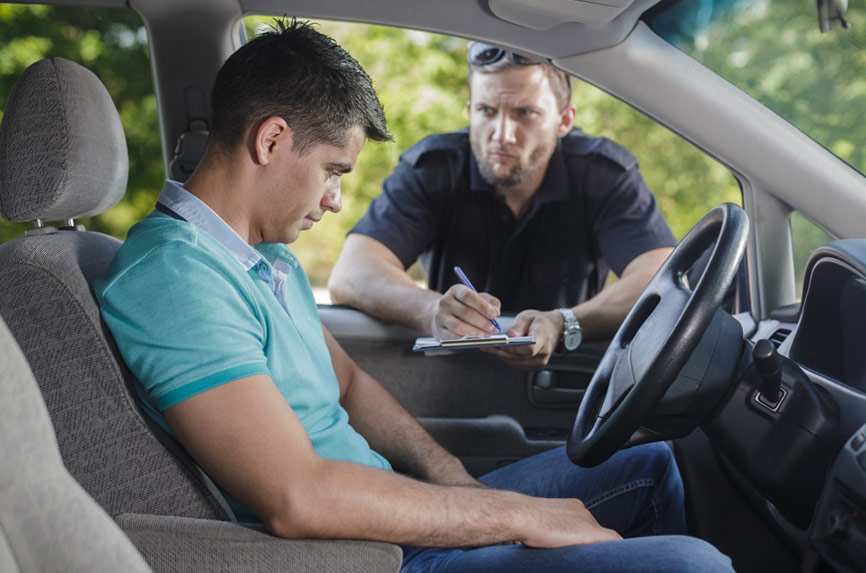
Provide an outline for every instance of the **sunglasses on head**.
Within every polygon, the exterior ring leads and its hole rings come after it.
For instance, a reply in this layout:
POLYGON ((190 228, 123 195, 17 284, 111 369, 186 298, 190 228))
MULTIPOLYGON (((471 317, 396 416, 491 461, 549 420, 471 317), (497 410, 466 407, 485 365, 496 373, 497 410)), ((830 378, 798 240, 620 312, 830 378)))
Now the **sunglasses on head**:
POLYGON ((486 44, 475 42, 470 42, 467 46, 467 58, 470 64, 478 66, 483 66, 492 64, 506 57, 511 61, 519 65, 541 65, 539 61, 522 55, 486 44))

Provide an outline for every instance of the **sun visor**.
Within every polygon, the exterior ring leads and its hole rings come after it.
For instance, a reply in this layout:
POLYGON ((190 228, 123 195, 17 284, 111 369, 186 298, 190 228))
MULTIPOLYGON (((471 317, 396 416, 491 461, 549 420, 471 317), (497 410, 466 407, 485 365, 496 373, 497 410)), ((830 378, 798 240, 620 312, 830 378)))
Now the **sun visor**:
POLYGON ((591 1, 577 0, 489 0, 489 8, 496 16, 505 21, 531 29, 542 30, 550 29, 562 23, 573 22, 594 25, 598 25, 608 23, 633 4, 634 0, 595 0, 591 1))

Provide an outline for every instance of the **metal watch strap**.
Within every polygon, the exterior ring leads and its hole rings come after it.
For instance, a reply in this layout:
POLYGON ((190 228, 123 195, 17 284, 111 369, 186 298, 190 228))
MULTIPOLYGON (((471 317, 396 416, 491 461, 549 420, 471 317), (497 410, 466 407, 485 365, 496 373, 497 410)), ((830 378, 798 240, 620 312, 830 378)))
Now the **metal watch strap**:
POLYGON ((580 332, 581 328, 580 325, 573 312, 570 308, 558 308, 557 310, 560 312, 564 319, 563 330, 560 339, 560 346, 562 349, 567 351, 574 350, 577 346, 570 349, 566 347, 566 338, 569 334, 573 334, 576 332, 580 332))

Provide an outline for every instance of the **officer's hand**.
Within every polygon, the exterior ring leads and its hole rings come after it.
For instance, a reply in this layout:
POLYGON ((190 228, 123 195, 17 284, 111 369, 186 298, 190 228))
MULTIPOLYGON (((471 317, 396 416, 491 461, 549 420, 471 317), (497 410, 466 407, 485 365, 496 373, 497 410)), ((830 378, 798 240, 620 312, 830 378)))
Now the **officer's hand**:
POLYGON ((564 317, 556 310, 543 312, 535 310, 525 310, 516 316, 513 324, 506 334, 510 337, 515 336, 534 336, 536 344, 508 347, 497 347, 484 350, 495 355, 510 365, 527 370, 537 369, 546 365, 558 345, 564 325, 564 317))
POLYGON ((500 301, 488 293, 477 293, 463 284, 455 284, 444 293, 433 310, 431 332, 434 337, 441 339, 451 339, 458 338, 468 335, 481 335, 488 336, 499 332, 490 320, 500 316, 500 301))

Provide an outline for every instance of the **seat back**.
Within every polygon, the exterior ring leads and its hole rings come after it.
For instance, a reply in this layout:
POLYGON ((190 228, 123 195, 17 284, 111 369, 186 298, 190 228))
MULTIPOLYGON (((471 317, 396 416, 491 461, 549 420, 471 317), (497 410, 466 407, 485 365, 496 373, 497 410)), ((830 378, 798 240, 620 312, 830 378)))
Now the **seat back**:
POLYGON ((89 282, 105 274, 120 244, 119 240, 75 226, 73 219, 99 213, 114 205, 125 193, 128 163, 125 140, 116 107, 98 78, 82 66, 57 57, 32 64, 20 77, 11 94, 0 127, 0 215, 12 222, 35 220, 40 224, 25 236, 0 244, 0 314, 22 349, 41 390, 56 433, 62 458, 70 473, 109 514, 138 513, 227 520, 231 513, 209 479, 170 437, 141 413, 128 372, 100 315, 89 282), (40 225, 42 221, 67 220, 67 227, 58 230, 40 225))
POLYGON ((4 323, 0 320, 0 405, 0 502, 0 571, 150 571, 149 567, 110 517, 86 493, 64 468, 46 408, 32 374, 18 346, 4 323))

